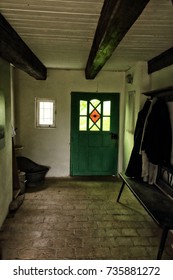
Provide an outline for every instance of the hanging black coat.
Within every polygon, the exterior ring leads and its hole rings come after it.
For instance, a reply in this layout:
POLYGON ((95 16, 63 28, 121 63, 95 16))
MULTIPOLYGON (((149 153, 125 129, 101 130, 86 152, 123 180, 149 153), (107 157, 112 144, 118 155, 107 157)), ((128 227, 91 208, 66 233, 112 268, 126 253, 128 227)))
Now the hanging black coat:
POLYGON ((138 114, 134 135, 134 145, 129 161, 125 174, 129 177, 141 178, 142 166, 142 157, 140 153, 140 149, 141 145, 143 131, 144 125, 148 112, 149 108, 150 108, 151 102, 150 100, 147 100, 144 105, 142 109, 138 114))
POLYGON ((142 145, 142 149, 146 152, 149 162, 150 162, 157 165, 158 164, 162 164, 166 165, 170 163, 170 159, 172 146, 172 132, 169 112, 168 107, 165 101, 161 99, 158 99, 153 106, 151 111, 148 117, 147 123, 145 131, 142 145))

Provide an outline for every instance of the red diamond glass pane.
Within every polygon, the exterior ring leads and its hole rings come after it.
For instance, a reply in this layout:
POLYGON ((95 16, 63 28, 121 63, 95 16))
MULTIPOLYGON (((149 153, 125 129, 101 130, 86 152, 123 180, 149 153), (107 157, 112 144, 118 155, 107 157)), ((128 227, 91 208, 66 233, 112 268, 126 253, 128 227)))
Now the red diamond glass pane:
POLYGON ((96 109, 92 111, 90 115, 90 119, 95 123, 97 122, 100 117, 100 115, 96 109))

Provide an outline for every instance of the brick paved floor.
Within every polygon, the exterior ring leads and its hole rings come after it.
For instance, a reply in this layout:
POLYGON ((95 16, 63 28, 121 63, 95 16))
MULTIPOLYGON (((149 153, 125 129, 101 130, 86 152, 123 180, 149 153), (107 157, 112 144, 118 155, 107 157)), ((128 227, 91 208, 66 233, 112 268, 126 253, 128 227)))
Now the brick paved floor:
MULTIPOLYGON (((24 202, 14 215, 9 215, 5 221, 0 231, 0 238, 2 246, 3 255, 3 259, 39 259, 43 260, 48 259, 96 259, 100 260, 105 259, 118 259, 122 260, 131 259, 155 259, 156 257, 161 231, 126 187, 123 193, 119 204, 115 201, 120 187, 120 181, 112 177, 113 178, 103 178, 99 180, 95 178, 90 179, 86 178, 80 178, 76 179, 66 178, 47 179, 44 186, 39 189, 35 188, 30 189, 26 192, 24 202)), ((172 242, 172 234, 169 233, 168 239, 162 259, 173 259, 173 253, 170 245, 172 242)))

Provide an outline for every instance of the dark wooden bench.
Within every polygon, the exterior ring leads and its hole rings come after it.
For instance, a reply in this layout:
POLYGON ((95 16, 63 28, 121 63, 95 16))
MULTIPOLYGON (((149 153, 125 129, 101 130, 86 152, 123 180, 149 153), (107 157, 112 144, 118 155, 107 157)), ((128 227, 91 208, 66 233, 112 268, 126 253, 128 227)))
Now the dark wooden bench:
POLYGON ((162 191, 158 186, 145 183, 141 180, 130 178, 125 175, 126 174, 120 173, 119 175, 122 180, 122 185, 120 189, 119 194, 117 198, 117 202, 119 201, 125 185, 127 186, 140 203, 157 224, 163 229, 157 255, 157 259, 161 259, 168 233, 169 230, 173 229, 173 200, 162 191))

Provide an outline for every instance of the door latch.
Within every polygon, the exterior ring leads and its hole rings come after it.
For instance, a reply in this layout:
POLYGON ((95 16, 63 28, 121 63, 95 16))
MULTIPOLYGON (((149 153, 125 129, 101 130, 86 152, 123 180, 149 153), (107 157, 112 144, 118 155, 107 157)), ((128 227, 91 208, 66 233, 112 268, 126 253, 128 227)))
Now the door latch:
POLYGON ((116 133, 111 132, 110 135, 111 135, 111 139, 114 140, 118 140, 118 134, 116 133))

